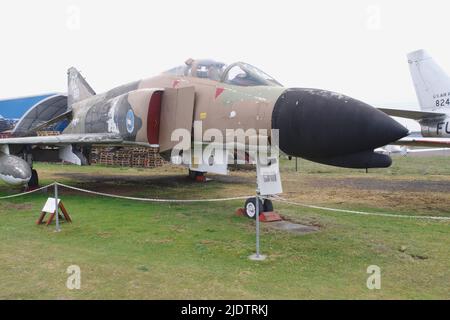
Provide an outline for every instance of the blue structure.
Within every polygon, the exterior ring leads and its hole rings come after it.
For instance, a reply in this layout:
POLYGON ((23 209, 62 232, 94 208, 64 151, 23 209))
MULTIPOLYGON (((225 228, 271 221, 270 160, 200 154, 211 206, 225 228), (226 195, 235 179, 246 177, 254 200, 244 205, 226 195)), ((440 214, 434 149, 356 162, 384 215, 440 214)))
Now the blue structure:
POLYGON ((32 106, 46 98, 47 98, 55 94, 54 93, 42 95, 17 98, 2 100, 0 100, 0 116, 6 119, 20 119, 32 106))
MULTIPOLYGON (((26 133, 37 126, 50 120, 55 117, 60 115, 67 110, 67 94, 56 94, 50 93, 35 96, 31 96, 11 99, 0 100, 0 132, 8 131, 13 135, 18 135, 26 133)), ((69 122, 65 120, 47 128, 48 130, 63 131, 69 122)))

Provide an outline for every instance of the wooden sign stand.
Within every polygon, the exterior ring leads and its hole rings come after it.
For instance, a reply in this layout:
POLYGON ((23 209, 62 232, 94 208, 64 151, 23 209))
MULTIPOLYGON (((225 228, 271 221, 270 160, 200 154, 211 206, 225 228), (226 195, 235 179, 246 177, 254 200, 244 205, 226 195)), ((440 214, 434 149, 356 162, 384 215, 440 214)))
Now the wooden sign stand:
MULTIPOLYGON (((46 224, 46 226, 50 225, 53 220, 55 217, 57 211, 59 211, 59 210, 55 210, 55 199, 53 198, 48 198, 47 201, 42 210, 38 220, 36 222, 37 225, 40 225, 44 223, 46 224), (43 221, 47 213, 49 213, 50 214, 49 219, 45 222, 43 221)), ((60 199, 58 199, 58 207, 63 214, 65 221, 70 222, 71 224, 72 220, 69 214, 60 199)), ((61 217, 62 219, 62 216, 58 216, 61 217)))

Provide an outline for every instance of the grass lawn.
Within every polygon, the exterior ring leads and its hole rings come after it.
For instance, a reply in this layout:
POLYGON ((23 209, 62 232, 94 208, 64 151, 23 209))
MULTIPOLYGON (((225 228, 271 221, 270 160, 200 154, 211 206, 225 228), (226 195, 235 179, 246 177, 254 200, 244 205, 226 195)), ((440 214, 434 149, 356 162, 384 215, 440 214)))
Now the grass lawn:
MULTIPOLYGON (((247 257, 254 252, 254 221, 234 215, 235 209, 243 205, 242 201, 187 204, 146 203, 92 196, 60 188, 60 196, 73 219, 73 224, 63 223, 61 233, 54 233, 54 226, 47 227, 34 224, 46 199, 52 193, 38 193, 19 198, 0 201, 0 299, 286 299, 382 299, 428 299, 450 299, 450 222, 368 216, 331 212, 276 203, 275 208, 291 220, 321 227, 319 232, 306 235, 297 235, 276 230, 262 223, 261 247, 268 258, 265 262, 251 262, 247 257), (74 264, 81 268, 81 290, 66 289, 66 268, 74 264), (366 286, 368 265, 378 265, 381 269, 381 290, 369 290, 366 286)), ((395 158, 393 168, 371 171, 367 174, 359 170, 337 169, 300 160, 298 173, 294 169, 294 161, 282 160, 284 197, 308 204, 397 214, 450 216, 450 159, 445 157, 417 158, 395 158)), ((171 166, 148 170, 94 166, 85 167, 37 164, 42 185, 55 180, 91 190, 131 196, 176 198, 180 199, 226 197, 252 194, 254 190, 254 171, 236 171, 225 177, 213 176, 213 182, 195 183, 187 179, 185 170, 171 166)), ((19 192, 6 185, 0 184, 0 196, 19 192)))

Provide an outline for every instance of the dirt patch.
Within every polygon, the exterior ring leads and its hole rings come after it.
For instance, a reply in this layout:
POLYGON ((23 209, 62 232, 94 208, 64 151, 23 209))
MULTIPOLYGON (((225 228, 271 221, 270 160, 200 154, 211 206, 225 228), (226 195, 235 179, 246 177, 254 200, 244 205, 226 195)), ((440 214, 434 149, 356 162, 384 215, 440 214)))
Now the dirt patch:
POLYGON ((309 226, 291 222, 289 221, 277 221, 275 222, 271 222, 266 224, 269 228, 273 228, 273 229, 287 232, 292 233, 298 235, 303 235, 311 233, 318 232, 320 228, 313 226, 309 226))
POLYGON ((29 203, 10 203, 7 205, 9 209, 18 210, 18 211, 27 210, 31 210, 33 208, 33 204, 29 203))
POLYGON ((325 207, 348 208, 356 207, 363 208, 371 207, 394 211, 421 214, 425 212, 432 215, 446 215, 450 212, 448 206, 450 199, 450 180, 430 180, 419 177, 409 179, 400 179, 393 177, 389 179, 383 179, 371 176, 363 177, 337 177, 313 175, 300 175, 296 176, 285 176, 283 197, 302 203, 320 205, 325 207))
MULTIPOLYGON (((59 172, 55 174, 56 177, 69 178, 73 181, 68 185, 92 191, 129 196, 136 195, 136 191, 143 190, 151 194, 158 194, 162 191, 170 192, 170 190, 177 190, 180 188, 192 188, 192 190, 202 188, 202 184, 193 180, 186 175, 181 174, 149 175, 111 175, 72 173, 59 172)), ((214 175, 208 175, 209 181, 205 183, 207 187, 212 183, 218 183, 217 188, 226 188, 229 186, 243 185, 254 182, 252 177, 233 175, 228 176, 214 175)), ((75 194, 80 192, 68 189, 64 189, 65 194, 75 194)))
POLYGON ((310 180, 309 183, 312 187, 321 188, 327 187, 334 188, 349 188, 361 190, 376 190, 392 192, 400 191, 413 192, 450 192, 450 181, 411 180, 406 181, 396 180, 390 180, 370 178, 341 178, 337 179, 333 178, 315 178, 314 180, 310 180))
MULTIPOLYGON (((116 185, 127 184, 137 184, 141 186, 153 186, 155 185, 163 187, 171 187, 179 185, 177 184, 196 183, 186 175, 180 174, 154 175, 144 175, 140 176, 136 175, 98 175, 78 173, 69 173, 61 172, 54 175, 56 176, 70 178, 81 183, 99 183, 103 184, 112 183, 116 185)), ((235 175, 224 176, 220 175, 208 175, 211 181, 215 181, 232 184, 237 183, 252 183, 255 178, 235 175)))

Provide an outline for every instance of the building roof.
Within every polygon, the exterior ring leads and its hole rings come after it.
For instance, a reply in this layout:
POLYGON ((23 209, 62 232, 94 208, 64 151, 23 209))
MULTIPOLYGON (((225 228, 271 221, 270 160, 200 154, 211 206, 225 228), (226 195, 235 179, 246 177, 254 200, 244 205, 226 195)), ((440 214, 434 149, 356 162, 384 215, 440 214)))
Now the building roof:
POLYGON ((37 103, 51 96, 55 95, 55 93, 47 93, 49 94, 44 94, 32 96, 23 97, 15 98, 11 98, 0 100, 0 115, 7 119, 18 119, 22 117, 29 109, 37 103))

